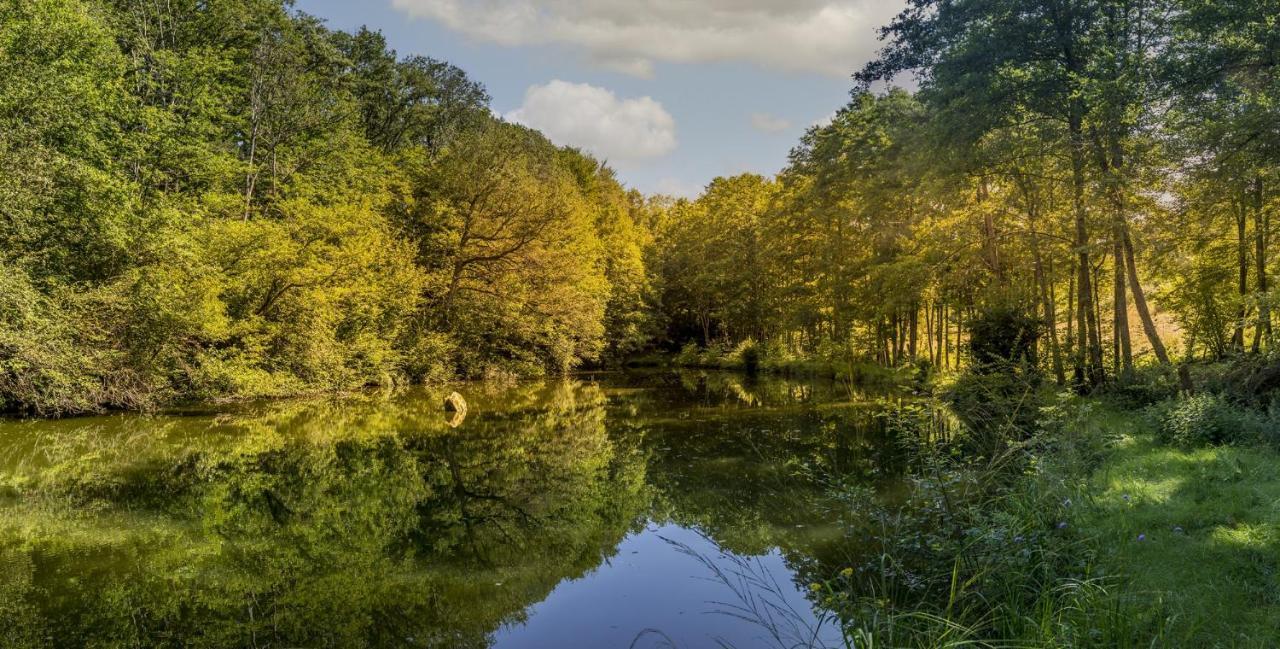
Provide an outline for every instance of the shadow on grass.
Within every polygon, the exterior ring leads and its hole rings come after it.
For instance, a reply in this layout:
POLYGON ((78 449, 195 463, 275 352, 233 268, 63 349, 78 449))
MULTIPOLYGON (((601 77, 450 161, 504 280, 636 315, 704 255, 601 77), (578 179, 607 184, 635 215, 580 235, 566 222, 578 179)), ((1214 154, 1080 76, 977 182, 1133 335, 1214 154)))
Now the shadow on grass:
POLYGON ((1224 647, 1275 647, 1280 640, 1280 454, 1265 448, 1214 448, 1185 451, 1158 445, 1150 434, 1140 430, 1122 439, 1093 478, 1093 501, 1082 523, 1084 533, 1097 536, 1108 557, 1107 563, 1123 573, 1133 597, 1164 600, 1168 612, 1170 637, 1182 639, 1183 646, 1224 647))

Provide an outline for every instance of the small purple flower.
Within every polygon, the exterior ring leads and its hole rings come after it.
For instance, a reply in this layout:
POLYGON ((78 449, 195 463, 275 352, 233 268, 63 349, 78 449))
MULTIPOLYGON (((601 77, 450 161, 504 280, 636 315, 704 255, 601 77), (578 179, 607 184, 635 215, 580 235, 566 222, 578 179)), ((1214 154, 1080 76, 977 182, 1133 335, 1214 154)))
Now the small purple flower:
POLYGON ((1141 542, 1146 540, 1146 536, 1143 532, 1143 534, 1139 534, 1137 538, 1138 541, 1141 542))
POLYGON ((1057 528, 1060 530, 1066 529, 1068 527, 1068 523, 1066 521, 1062 521, 1057 524, 1057 528))

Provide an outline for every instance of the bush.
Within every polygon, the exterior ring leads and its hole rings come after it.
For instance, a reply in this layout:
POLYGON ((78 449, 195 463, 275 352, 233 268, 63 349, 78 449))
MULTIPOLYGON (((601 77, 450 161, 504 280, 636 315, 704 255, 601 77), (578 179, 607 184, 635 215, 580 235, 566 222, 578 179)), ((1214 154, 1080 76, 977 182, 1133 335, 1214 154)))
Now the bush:
POLYGON ((68 290, 55 290, 53 295, 44 294, 18 269, 0 262, 0 411, 47 416, 57 416, 99 411, 105 407, 141 408, 146 406, 152 389, 137 374, 121 364, 122 355, 112 345, 111 328, 105 325, 116 316, 110 298, 92 294, 77 294, 68 290))
POLYGON ((1224 371, 1217 375, 1208 377, 1207 382, 1214 391, 1229 395, 1236 401, 1254 407, 1264 408, 1272 405, 1280 391, 1280 359, 1268 355, 1241 358, 1229 364, 1224 371))
POLYGON ((1156 422, 1157 437, 1164 443, 1183 448, 1193 448, 1239 442, 1249 437, 1249 432, 1256 431, 1257 427, 1243 411, 1229 403, 1218 394, 1203 393, 1178 399, 1166 401, 1153 407, 1152 415, 1156 422))
POLYGON ((979 367, 1002 366, 1008 364, 1034 367, 1037 363, 1036 346, 1045 325, 1042 321, 1015 307, 993 307, 982 312, 970 322, 970 339, 968 344, 974 364, 979 367))
POLYGON ((1148 407, 1161 402, 1175 398, 1180 390, 1176 372, 1173 368, 1157 365, 1136 368, 1132 376, 1102 386, 1096 394, 1106 399, 1119 409, 1135 410, 1148 407))
POLYGON ((1008 372, 982 373, 967 372, 959 376, 942 394, 944 400, 972 436, 973 441, 984 452, 998 450, 1007 440, 1026 440, 1035 432, 1042 402, 1038 383, 1016 374, 1008 372))
POLYGON ((702 351, 698 344, 693 342, 687 342, 681 349, 675 358, 675 363, 679 366, 691 367, 698 366, 701 362, 702 351))
POLYGON ((972 439, 982 452, 994 452, 1009 440, 1026 440, 1035 432, 1041 404, 1040 394, 1041 376, 1036 366, 1035 347, 1042 325, 1040 321, 1013 308, 995 307, 982 312, 972 320, 969 347, 974 363, 944 391, 942 396, 972 435, 972 439))
POLYGON ((750 374, 755 374, 760 368, 762 354, 759 346, 753 340, 747 340, 740 344, 734 353, 738 358, 743 369, 750 374))

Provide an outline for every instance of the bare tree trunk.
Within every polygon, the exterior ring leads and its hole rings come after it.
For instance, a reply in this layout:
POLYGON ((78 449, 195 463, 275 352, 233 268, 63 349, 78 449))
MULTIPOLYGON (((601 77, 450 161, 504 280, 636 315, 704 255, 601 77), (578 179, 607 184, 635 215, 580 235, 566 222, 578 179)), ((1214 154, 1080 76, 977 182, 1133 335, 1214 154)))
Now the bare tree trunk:
POLYGON ((1065 385, 1066 381, 1056 328, 1056 320, 1055 305, 1051 296, 1035 224, 1034 210, 1028 214, 1031 218, 1030 239, 1033 255, 1034 271, 1046 323, 1048 329, 1053 368, 1056 380, 1059 385, 1065 385))
POLYGON ((1260 350, 1261 343, 1265 338, 1267 349, 1271 349, 1272 335, 1267 292, 1268 286, 1266 263, 1267 244, 1269 224, 1265 208, 1263 180, 1258 176, 1254 181, 1253 204, 1255 215, 1255 234, 1256 248, 1255 253, 1259 298, 1259 317, 1252 348, 1255 353, 1260 350))
POLYGON ((1134 252, 1127 224, 1123 230, 1123 242, 1128 274, 1135 307, 1142 323, 1144 331, 1150 343, 1157 358, 1161 364, 1170 365, 1170 359, 1166 349, 1160 338, 1146 301, 1144 292, 1138 277, 1134 252))
MULTIPOLYGON (((1075 270, 1073 261, 1073 268, 1069 275, 1068 298, 1067 302, 1066 333, 1065 341, 1066 343, 1065 356, 1074 359, 1076 354, 1074 333, 1076 318, 1076 304, 1075 291, 1078 272, 1075 270)), ((1080 381, 1083 376, 1077 375, 1075 380, 1080 381)))
POLYGON ((1090 273, 1091 268, 1084 196, 1084 185, 1083 152, 1073 154, 1073 164, 1075 215, 1075 243, 1078 260, 1078 345, 1076 362, 1078 373, 1092 386, 1097 386, 1105 381, 1099 332, 1094 315, 1094 298, 1090 273))
MULTIPOLYGON (((1100 300, 1095 300, 1093 304, 1094 308, 1091 314, 1091 324, 1095 327, 1098 332, 1099 338, 1103 336, 1102 332, 1101 319, 1102 306, 1100 300)), ((1091 269, 1091 276, 1092 286, 1096 288, 1101 285, 1100 277, 1101 269, 1104 261, 1099 261, 1097 265, 1091 269)), ((1105 365, 1100 365, 1103 369, 1105 372, 1105 365)), ((1105 260, 1105 256, 1103 256, 1102 260, 1105 260)))
POLYGON ((938 361, 935 354, 936 350, 934 333, 935 329, 934 324, 935 320, 936 306, 930 303, 925 310, 925 337, 926 349, 930 364, 936 367, 938 361))
POLYGON ((914 362, 917 360, 918 348, 919 326, 919 313, 920 309, 918 305, 913 305, 910 315, 909 324, 909 347, 908 349, 909 361, 914 362))
POLYGON ((1128 312, 1125 277, 1126 271, 1125 258, 1122 238, 1122 228, 1117 225, 1113 245, 1114 287, 1114 321, 1117 359, 1116 358, 1117 373, 1127 378, 1132 374, 1133 366, 1132 349, 1129 329, 1128 312))
POLYGON ((941 308, 941 313, 939 325, 939 339, 942 352, 942 367, 949 369, 950 367, 951 355, 949 341, 949 311, 945 303, 941 308))
POLYGON ((1245 324, 1248 312, 1247 297, 1248 299, 1249 249, 1246 232, 1247 226, 1247 209, 1244 203, 1233 200, 1234 217, 1236 221, 1238 266, 1238 293, 1241 302, 1234 328, 1232 340, 1232 349, 1237 352, 1243 352, 1244 348, 1245 324))
POLYGON ((1047 317, 1051 345, 1052 361, 1057 381, 1060 386, 1066 385, 1066 380, 1061 341, 1059 337, 1056 295, 1054 278, 1056 274, 1054 270, 1052 259, 1048 261, 1046 288, 1047 294, 1046 304, 1048 308, 1047 317))

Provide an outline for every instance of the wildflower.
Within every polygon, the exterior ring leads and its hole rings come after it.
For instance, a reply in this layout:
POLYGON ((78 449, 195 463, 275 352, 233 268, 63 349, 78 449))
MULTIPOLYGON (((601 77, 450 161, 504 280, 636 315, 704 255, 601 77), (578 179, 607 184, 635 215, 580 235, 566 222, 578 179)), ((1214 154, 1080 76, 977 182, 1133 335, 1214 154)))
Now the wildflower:
POLYGON ((1072 506, 1072 502, 1070 498, 1065 498, 1062 503, 1063 508, 1069 508, 1072 506))
POLYGON ((1180 526, 1176 525, 1172 528, 1174 533, 1179 534, 1184 534, 1185 532, 1183 528, 1180 526))
POLYGON ((1017 536, 1013 539, 1014 543, 1020 543, 1024 542, 1024 537, 1020 535, 1018 536, 1017 536))
POLYGON ((847 567, 840 572, 841 576, 845 578, 850 578, 853 574, 853 568, 847 567))
POLYGON ((1066 521, 1062 521, 1057 524, 1057 528, 1060 530, 1066 529, 1068 527, 1068 523, 1066 521))
POLYGON ((1144 533, 1140 533, 1137 538, 1137 541, 1141 542, 1146 540, 1146 536, 1144 533))
POLYGON ((822 589, 822 585, 818 583, 811 583, 809 587, 811 591, 816 592, 820 591, 822 589))
POLYGON ((1127 493, 1122 495, 1122 499, 1126 502, 1130 502, 1131 499, 1129 493, 1128 495, 1127 493))

